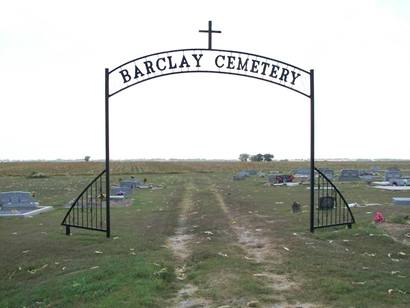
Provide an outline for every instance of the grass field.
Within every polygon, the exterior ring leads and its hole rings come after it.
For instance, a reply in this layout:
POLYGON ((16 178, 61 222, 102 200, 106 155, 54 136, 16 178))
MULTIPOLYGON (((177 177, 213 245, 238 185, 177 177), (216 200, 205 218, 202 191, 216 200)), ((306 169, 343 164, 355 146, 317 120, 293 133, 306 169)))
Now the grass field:
MULTIPOLYGON (((77 195, 103 168, 103 163, 64 163, 60 162, 0 163, 0 191, 18 190, 35 191, 41 204, 55 206, 54 211, 29 218, 1 218, 0 223, 0 307, 152 307, 410 307, 410 301, 410 209, 391 205, 392 196, 410 196, 410 192, 387 192, 378 190, 363 183, 336 183, 349 202, 377 205, 352 209, 357 222, 351 230, 342 228, 321 230, 311 234, 308 230, 308 208, 309 192, 304 185, 293 187, 264 187, 264 178, 252 177, 242 181, 232 181, 233 172, 244 169, 288 171, 308 163, 283 161, 268 163, 200 162, 113 162, 113 182, 130 175, 147 178, 149 182, 163 185, 163 190, 144 190, 135 192, 131 206, 112 209, 112 237, 108 240, 103 233, 72 229, 72 235, 67 237, 60 223, 67 210, 62 207, 77 195), (376 226, 372 220, 375 211, 381 211, 387 219, 385 223, 376 226), (297 214, 290 212, 293 201, 302 203, 302 212, 297 214), (42 172, 46 177, 30 178, 31 174, 42 172)), ((410 162, 319 162, 318 166, 339 170, 343 168, 369 168, 375 164, 383 168, 396 166, 410 175, 410 162)))

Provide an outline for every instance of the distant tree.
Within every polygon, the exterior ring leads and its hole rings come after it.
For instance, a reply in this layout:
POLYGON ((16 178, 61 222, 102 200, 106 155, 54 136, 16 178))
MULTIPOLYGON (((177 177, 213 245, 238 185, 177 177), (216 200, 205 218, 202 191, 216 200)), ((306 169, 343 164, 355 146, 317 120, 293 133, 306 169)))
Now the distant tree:
POLYGON ((274 157, 274 155, 267 153, 268 154, 264 154, 263 157, 264 161, 272 161, 272 160, 274 157))
POLYGON ((239 160, 243 162, 247 162, 250 157, 250 155, 246 153, 243 153, 239 155, 239 160))
POLYGON ((84 160, 87 162, 89 162, 90 158, 90 156, 85 156, 84 160))
POLYGON ((252 155, 250 158, 251 161, 256 162, 263 161, 264 157, 263 155, 259 153, 260 154, 252 155))

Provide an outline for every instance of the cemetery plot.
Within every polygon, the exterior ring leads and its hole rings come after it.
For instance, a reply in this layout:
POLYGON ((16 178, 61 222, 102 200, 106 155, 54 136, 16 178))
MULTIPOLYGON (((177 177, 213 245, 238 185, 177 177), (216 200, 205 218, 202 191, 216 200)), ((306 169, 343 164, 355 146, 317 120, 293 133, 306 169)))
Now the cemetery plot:
POLYGON ((49 211, 54 208, 50 206, 40 206, 38 202, 33 198, 32 193, 28 192, 16 191, 10 192, 0 192, 0 217, 18 216, 22 216, 24 217, 36 215, 45 212, 49 211))

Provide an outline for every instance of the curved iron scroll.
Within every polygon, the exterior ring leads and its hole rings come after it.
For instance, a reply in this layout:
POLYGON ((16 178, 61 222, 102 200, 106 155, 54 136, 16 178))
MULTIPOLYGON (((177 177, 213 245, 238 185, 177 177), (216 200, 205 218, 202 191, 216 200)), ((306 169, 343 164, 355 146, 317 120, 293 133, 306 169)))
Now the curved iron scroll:
POLYGON ((105 169, 88 185, 74 201, 64 218, 61 224, 66 227, 66 234, 70 235, 70 227, 73 227, 98 231, 107 232, 107 226, 106 219, 107 217, 105 209, 105 202, 107 194, 106 187, 103 175, 105 174, 105 169))
POLYGON ((313 224, 315 229, 335 226, 346 225, 350 228, 355 221, 354 217, 350 208, 349 207, 347 202, 342 194, 339 190, 325 174, 318 169, 314 168, 315 172, 319 175, 316 182, 317 186, 317 197, 315 201, 314 222, 313 224))

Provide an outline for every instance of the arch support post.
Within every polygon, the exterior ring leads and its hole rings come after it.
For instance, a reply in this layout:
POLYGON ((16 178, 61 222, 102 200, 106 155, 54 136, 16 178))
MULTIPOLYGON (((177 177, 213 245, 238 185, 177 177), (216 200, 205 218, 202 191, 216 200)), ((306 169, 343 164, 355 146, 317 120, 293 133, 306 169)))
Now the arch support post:
POLYGON ((315 118, 314 113, 314 70, 310 70, 310 120, 311 128, 310 132, 311 136, 310 153, 310 232, 314 233, 314 200, 315 176, 315 135, 314 137, 315 129, 314 122, 315 118))
POLYGON ((105 198, 106 204, 106 226, 107 228, 106 235, 108 239, 110 236, 110 159, 109 136, 109 69, 105 67, 105 156, 106 186, 106 194, 105 198))

